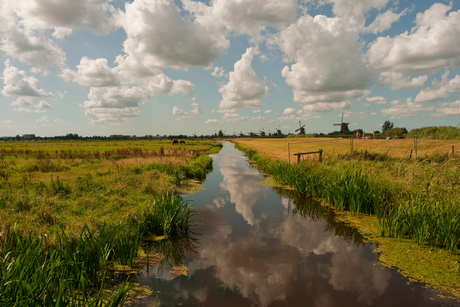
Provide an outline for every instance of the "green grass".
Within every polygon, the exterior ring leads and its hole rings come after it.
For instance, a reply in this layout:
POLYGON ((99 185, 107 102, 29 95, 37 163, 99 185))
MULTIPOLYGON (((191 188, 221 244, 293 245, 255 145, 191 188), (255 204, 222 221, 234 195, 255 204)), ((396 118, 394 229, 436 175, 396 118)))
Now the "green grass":
MULTIPOLYGON (((164 149, 165 157, 134 157, 118 160, 76 160, 30 159, 10 157, 0 162, 0 217, 3 221, 0 231, 10 228, 17 223, 24 233, 46 233, 50 237, 55 237, 63 229, 67 229, 69 235, 77 236, 84 225, 94 228, 110 221, 122 221, 150 203, 154 202, 157 196, 170 195, 187 189, 189 179, 203 180, 212 167, 212 159, 206 155, 201 155, 181 148, 168 151, 164 149)), ((221 148, 221 144, 217 142, 210 152, 221 148)))
POLYGON ((131 284, 126 283, 108 299, 104 299, 101 293, 107 271, 101 268, 102 262, 108 260, 109 254, 106 249, 101 249, 103 240, 95 240, 92 233, 86 233, 87 237, 73 244, 63 234, 61 242, 58 246, 47 244, 44 237, 31 235, 22 238, 16 227, 9 236, 3 240, 0 255, 0 305, 5 306, 120 306, 126 301, 128 291, 132 288, 131 284))
POLYGON ((187 147, 172 147, 169 141, 159 143, 135 142, 136 148, 129 142, 64 142, 48 143, 44 142, 0 144, 0 216, 2 223, 0 230, 0 306, 118 306, 123 304, 132 285, 125 282, 108 298, 103 294, 112 278, 114 265, 134 266, 144 245, 143 237, 147 235, 174 237, 186 236, 195 214, 190 203, 182 200, 177 192, 187 188, 188 179, 203 180, 212 167, 212 159, 204 154, 218 151, 223 145, 212 142, 187 142, 187 147))
POLYGON ((276 183, 291 186, 301 197, 317 197, 326 200, 328 204, 340 210, 349 211, 354 214, 371 214, 379 217, 381 235, 400 238, 411 238, 419 245, 425 244, 448 249, 452 254, 458 251, 460 239, 460 213, 459 192, 460 174, 458 168, 458 162, 455 158, 438 161, 427 159, 411 162, 400 159, 390 159, 385 155, 362 152, 330 159, 322 164, 309 161, 297 164, 292 164, 259 156, 256 150, 242 148, 250 159, 255 161, 262 170, 272 175, 276 183))
POLYGON ((425 127, 421 128, 413 129, 408 133, 408 137, 412 137, 417 136, 421 138, 440 139, 446 139, 456 140, 460 139, 460 127, 446 126, 440 126, 434 127, 425 127))
POLYGON ((409 237, 414 239, 419 246, 424 244, 446 248, 451 252, 457 252, 460 240, 460 208, 448 202, 443 202, 435 201, 423 195, 418 195, 399 206, 393 206, 388 213, 382 216, 380 220, 382 235, 399 238, 409 237))
POLYGON ((150 234, 168 236, 178 236, 187 232, 195 212, 191 207, 190 203, 184 201, 176 194, 156 198, 155 202, 150 205, 126 222, 118 224, 105 224, 99 229, 91 229, 86 225, 78 238, 68 237, 64 231, 59 234, 57 242, 47 242, 46 236, 34 234, 23 236, 17 227, 12 228, 5 234, 0 251, 0 305, 5 306, 47 306, 51 305, 74 306, 114 306, 125 301, 131 287, 130 283, 124 283, 119 291, 113 294, 108 302, 104 302, 100 292, 111 273, 111 266, 116 263, 133 267, 137 258, 143 236, 150 234))

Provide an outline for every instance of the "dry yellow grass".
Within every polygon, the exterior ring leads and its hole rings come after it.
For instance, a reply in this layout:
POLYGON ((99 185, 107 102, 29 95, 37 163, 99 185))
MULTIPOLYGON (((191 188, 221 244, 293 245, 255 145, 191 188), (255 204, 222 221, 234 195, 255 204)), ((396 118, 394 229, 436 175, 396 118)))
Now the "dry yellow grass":
POLYGON ((190 160, 190 158, 183 156, 163 156, 165 157, 157 156, 152 157, 139 157, 123 159, 116 160, 102 161, 100 166, 106 166, 115 165, 124 166, 137 165, 154 163, 171 164, 175 164, 184 163, 190 160))
MULTIPOLYGON (((236 138, 232 141, 245 147, 255 149, 263 155, 284 161, 288 161, 289 157, 288 152, 288 142, 291 155, 291 163, 297 160, 293 154, 299 152, 307 152, 316 151, 322 148, 324 157, 345 153, 350 151, 350 139, 321 138, 285 138, 281 139, 261 138, 236 138)), ((377 140, 372 139, 353 139, 353 150, 357 151, 366 150, 370 152, 385 154, 388 153, 391 157, 404 158, 408 158, 412 149, 413 150, 412 157, 415 157, 414 144, 414 139, 408 139, 377 140)), ((419 139, 417 142, 417 153, 418 157, 422 157, 426 155, 452 153, 452 146, 454 146, 455 154, 460 154, 460 140, 431 140, 419 139)))

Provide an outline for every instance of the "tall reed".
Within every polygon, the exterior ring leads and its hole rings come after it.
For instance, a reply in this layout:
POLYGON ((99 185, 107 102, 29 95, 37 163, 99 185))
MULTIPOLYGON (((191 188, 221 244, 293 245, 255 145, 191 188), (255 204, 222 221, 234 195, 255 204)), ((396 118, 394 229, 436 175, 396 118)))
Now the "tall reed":
POLYGON ((393 206, 389 212, 381 218, 380 224, 382 234, 392 237, 404 237, 413 238, 417 244, 421 245, 426 244, 447 248, 450 252, 456 252, 459 246, 460 240, 460 208, 448 202, 436 202, 424 195, 416 195, 410 200, 405 202, 399 206, 393 206))
MULTIPOLYGON (((392 237, 404 237, 413 238, 418 245, 427 244, 445 248, 454 253, 458 251, 460 240, 460 207, 453 203, 451 195, 435 195, 429 191, 430 179, 421 190, 410 190, 400 193, 389 180, 381 179, 377 176, 372 177, 363 173, 363 169, 355 163, 349 167, 339 168, 335 165, 329 166, 301 163, 292 165, 281 161, 268 159, 259 155, 256 150, 242 148, 250 159, 256 161, 259 168, 271 174, 277 183, 293 187, 299 196, 320 197, 336 208, 349 211, 355 214, 361 213, 374 214, 379 218, 380 234, 392 237)), ((366 152, 352 155, 346 155, 346 159, 360 159, 376 161, 388 161, 387 155, 371 155, 366 152)), ((454 190, 454 185, 447 185, 448 189, 454 190)), ((455 177, 453 182, 459 181, 455 177)), ((434 174, 427 179, 433 178, 434 174)))
MULTIPOLYGON (((99 271, 98 284, 91 284, 87 274, 91 269, 86 266, 92 262, 81 254, 97 253, 96 248, 90 241, 76 246, 78 248, 69 254, 69 250, 45 243, 43 237, 30 235, 22 238, 16 227, 10 236, 3 241, 0 253, 0 306, 118 306, 126 301, 128 292, 132 288, 132 284, 126 283, 107 300, 102 295, 103 282, 107 270, 99 271)), ((67 241, 68 246, 72 245, 67 241)), ((93 258, 90 260, 98 260, 93 258)))
POLYGON ((119 224, 106 224, 98 229, 91 229, 87 226, 83 227, 79 238, 71 238, 62 230, 56 243, 46 242, 45 237, 34 234, 22 236, 19 231, 18 227, 14 227, 9 233, 4 236, 0 251, 0 306, 6 306, 117 306, 125 301, 129 290, 132 286, 128 283, 124 283, 118 291, 113 294, 109 300, 104 299, 100 292, 113 263, 118 263, 132 267, 135 263, 142 241, 143 234, 152 233, 158 235, 180 235, 186 233, 192 222, 191 218, 195 215, 190 203, 184 201, 177 195, 169 195, 161 197, 157 197, 152 205, 148 206, 133 220, 119 224))
POLYGON ((164 195, 162 196, 156 196, 152 205, 146 206, 140 215, 140 227, 144 233, 150 233, 158 235, 162 235, 179 234, 187 229, 192 223, 192 217, 197 213, 192 208, 190 203, 182 200, 178 195, 164 195))

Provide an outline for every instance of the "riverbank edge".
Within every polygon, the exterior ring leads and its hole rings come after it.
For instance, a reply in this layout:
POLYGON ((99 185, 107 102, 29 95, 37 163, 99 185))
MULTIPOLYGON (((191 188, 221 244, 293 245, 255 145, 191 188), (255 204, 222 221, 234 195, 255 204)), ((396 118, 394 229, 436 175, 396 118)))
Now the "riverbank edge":
MULTIPOLYGON (((123 306, 127 302, 131 303, 135 301, 151 294, 151 291, 144 286, 140 286, 139 283, 125 281, 115 286, 107 286, 107 283, 103 281, 100 288, 95 288, 95 293, 87 298, 90 299, 101 300, 97 302, 103 305, 100 306, 111 306, 113 300, 120 296, 119 303, 117 306, 123 306)), ((181 185, 177 187, 175 195, 177 195, 182 202, 182 196, 194 194, 204 189, 203 183, 206 178, 189 178, 182 180, 181 185)), ((143 259, 145 263, 146 254, 142 255, 142 250, 140 247, 133 266, 129 265, 114 264, 109 270, 107 267, 103 273, 101 269, 101 273, 105 278, 106 272, 119 273, 130 275, 139 271, 136 267, 143 259)), ((211 160, 211 166, 213 162, 211 155, 219 153, 223 146, 219 145, 212 147, 200 155, 208 156, 211 160)), ((205 170, 205 177, 212 169, 212 165, 211 168, 205 170)), ((189 161, 188 164, 193 163, 198 156, 189 161)), ((183 201, 183 203, 189 206, 191 202, 183 201)), ((164 239, 169 240, 169 236, 162 236, 164 239)), ((32 236, 39 235, 37 234, 29 234, 32 236)), ((151 262, 147 256, 148 263, 151 262)), ((46 233, 44 235, 46 238, 46 233)))
MULTIPOLYGON (((402 239, 383 237, 379 235, 378 226, 378 217, 365 214, 353 214, 347 211, 342 211, 335 208, 330 205, 322 199, 319 200, 322 206, 328 207, 335 212, 337 220, 344 222, 355 228, 363 235, 366 242, 375 243, 378 247, 374 250, 378 255, 379 262, 384 266, 396 270, 411 281, 423 283, 425 287, 432 289, 441 297, 448 297, 460 301, 460 255, 450 254, 448 250, 430 246, 420 246, 410 239, 402 239)), ((240 144, 236 141, 232 140, 236 148, 240 150, 244 153, 250 149, 240 144)), ((282 186, 271 180, 264 181, 263 185, 282 186)), ((271 174, 261 172, 269 178, 272 178, 271 174)), ((258 153, 265 158, 274 159, 260 153, 258 153)), ((257 161, 250 160, 254 165, 258 166, 257 161)), ((291 189, 293 187, 286 186, 281 187, 291 189)))

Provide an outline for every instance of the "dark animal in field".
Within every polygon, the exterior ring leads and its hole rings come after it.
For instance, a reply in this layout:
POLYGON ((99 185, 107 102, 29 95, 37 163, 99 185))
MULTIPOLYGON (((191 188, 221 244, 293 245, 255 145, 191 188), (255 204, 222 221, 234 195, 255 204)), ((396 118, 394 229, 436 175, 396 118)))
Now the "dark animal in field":
POLYGON ((184 144, 185 146, 185 141, 181 140, 180 143, 180 144, 184 144))
POLYGON ((172 144, 175 145, 179 143, 178 140, 173 140, 172 144))

